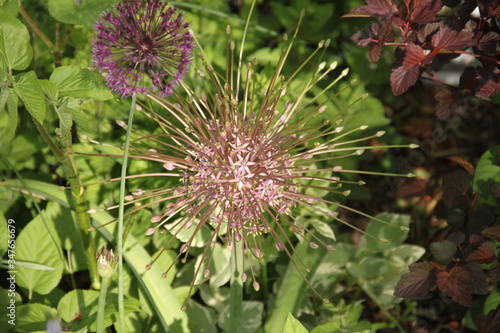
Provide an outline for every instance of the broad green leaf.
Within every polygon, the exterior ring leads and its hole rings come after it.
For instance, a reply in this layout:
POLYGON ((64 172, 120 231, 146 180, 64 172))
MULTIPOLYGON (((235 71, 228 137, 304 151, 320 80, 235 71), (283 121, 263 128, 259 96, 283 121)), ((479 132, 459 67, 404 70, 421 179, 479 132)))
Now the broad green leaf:
POLYGON ((21 99, 24 103, 27 110, 38 122, 43 123, 45 118, 46 110, 45 100, 44 95, 37 77, 35 71, 31 71, 23 74, 16 75, 16 83, 14 87, 17 94, 21 99))
POLYGON ((51 101, 57 102, 58 98, 58 89, 56 85, 52 82, 48 80, 42 79, 39 82, 43 92, 51 101))
MULTIPOLYGON (((189 241, 193 233, 193 230, 198 227, 199 219, 193 219, 191 227, 187 229, 184 227, 185 223, 179 223, 180 220, 177 220, 169 224, 164 225, 165 229, 174 235, 178 239, 182 242, 185 243, 189 241)), ((196 247, 203 247, 207 245, 213 231, 207 226, 203 225, 200 229, 194 236, 189 246, 196 247)))
MULTIPOLYGON (((66 294, 60 301, 57 308, 61 319, 68 323, 71 329, 75 331, 88 327, 91 331, 95 332, 96 327, 95 323, 98 303, 99 292, 92 290, 84 290, 76 289, 66 294), (73 320, 77 314, 82 319, 77 321, 73 320)), ((118 294, 108 292, 106 299, 105 316, 105 327, 109 326, 118 319, 118 294)), ((125 315, 139 310, 141 305, 139 301, 126 295, 124 301, 125 315)))
POLYGON ((285 323, 283 332, 286 333, 308 333, 309 331, 296 319, 295 319, 291 313, 288 313, 288 315, 285 323))
POLYGON ((45 271, 22 267, 17 268, 17 277, 16 281, 18 285, 43 295, 47 294, 57 286, 62 276, 64 266, 56 247, 41 218, 38 217, 31 221, 20 233, 16 241, 17 256, 16 259, 49 266, 57 268, 52 271, 45 271))
POLYGON ((61 96, 71 96, 75 98, 92 98, 98 100, 106 100, 114 98, 112 94, 105 84, 104 79, 100 74, 92 72, 89 70, 74 66, 63 66, 55 69, 50 78, 50 81, 56 85, 61 96))
POLYGON ((36 198, 40 198, 44 200, 57 202, 58 203, 65 207, 69 207, 64 192, 60 190, 60 187, 49 183, 34 180, 26 179, 24 181, 28 189, 25 188, 20 180, 16 179, 6 180, 7 181, 0 182, 0 188, 3 187, 21 192, 25 192, 29 190, 36 198))
POLYGON ((5 108, 6 105, 9 97, 10 90, 8 89, 3 89, 0 93, 0 114, 2 113, 5 108))
POLYGON ((387 268, 387 260, 384 258, 379 258, 367 256, 363 256, 358 263, 348 263, 346 266, 350 274, 357 277, 361 279, 365 279, 369 280, 378 278, 385 275, 387 268))
POLYGON ((90 27, 94 25, 96 20, 97 20, 102 12, 112 7, 116 0, 87 0, 83 1, 65 0, 48 0, 48 8, 51 15, 59 21, 67 24, 84 25, 90 27))
POLYGON ((314 229, 321 235, 335 241, 336 239, 334 232, 328 224, 319 220, 314 219, 314 220, 309 221, 314 229))
POLYGON ((440 264, 447 265, 455 255, 457 250, 457 246, 449 240, 434 242, 430 244, 430 251, 432 254, 435 261, 440 264))
POLYGON ((72 117, 72 120, 75 122, 86 131, 91 133, 94 129, 89 125, 89 119, 88 119, 86 114, 85 113, 82 109, 81 105, 78 100, 72 97, 68 97, 67 111, 71 113, 72 117))
POLYGON ((497 203, 494 197, 491 192, 491 186, 495 183, 500 183, 500 146, 495 146, 483 154, 475 170, 473 182, 473 189, 475 192, 479 192, 481 196, 487 203, 495 205, 497 203))
POLYGON ((358 255, 362 253, 369 253, 371 254, 384 251, 402 243, 406 238, 409 231, 404 228, 408 228, 410 223, 410 218, 408 215, 392 214, 385 213, 375 216, 378 220, 372 219, 365 233, 374 237, 363 236, 360 242, 358 250, 358 255), (383 221, 386 223, 381 223, 379 220, 383 221))
POLYGON ((53 201, 49 201, 45 209, 45 219, 52 234, 62 249, 63 249, 71 253, 71 260, 73 272, 79 271, 87 269, 87 265, 79 231, 76 223, 69 208, 63 206, 53 201))
MULTIPOLYGON (((242 309, 241 328, 240 333, 254 333, 261 327, 264 310, 264 306, 262 302, 254 301, 243 301, 242 305, 243 311, 242 309)), ((219 315, 219 325, 225 332, 229 332, 229 328, 230 310, 228 305, 219 315)))
POLYGON ((3 139, 7 139, 7 140, 11 139, 15 136, 15 132, 17 128, 18 120, 18 97, 13 88, 8 88, 4 90, 9 92, 7 102, 7 113, 9 121, 8 123, 9 125, 9 129, 8 133, 9 137, 3 139))
POLYGON ((7 220, 3 214, 0 214, 0 257, 2 257, 6 253, 8 248, 9 232, 7 221, 7 220))
POLYGON ((25 26, 19 20, 0 9, 0 61, 6 64, 7 68, 17 70, 22 70, 26 69, 32 60, 33 52, 30 42, 29 32, 25 26))
POLYGON ((189 326, 193 332, 202 333, 217 333, 217 316, 215 311, 211 308, 201 305, 197 302, 190 300, 187 305, 187 309, 186 311, 190 319, 189 322, 189 326))
POLYGON ((19 10, 19 1, 17 0, 4 0, 2 4, 0 4, 0 10, 4 11, 4 12, 9 14, 15 17, 18 14, 19 10))
POLYGON ((24 332, 46 332, 47 321, 58 317, 57 311, 53 308, 43 304, 35 303, 25 304, 19 305, 16 309, 16 320, 15 329, 24 332))

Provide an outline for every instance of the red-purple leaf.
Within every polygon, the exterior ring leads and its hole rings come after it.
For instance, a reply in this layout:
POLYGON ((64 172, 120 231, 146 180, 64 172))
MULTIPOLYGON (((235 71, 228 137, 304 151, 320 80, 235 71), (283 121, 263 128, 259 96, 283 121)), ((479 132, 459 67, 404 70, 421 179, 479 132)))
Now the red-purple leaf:
POLYGON ((366 5, 361 5, 354 9, 349 12, 354 13, 367 14, 374 17, 385 17, 392 13, 397 9, 395 5, 389 0, 366 0, 366 5))
POLYGON ((500 281, 500 263, 498 262, 494 262, 496 263, 492 264, 489 270, 489 275, 491 282, 496 282, 500 281))
POLYGON ((481 314, 477 318, 476 324, 478 328, 478 333, 496 333, 500 331, 500 305, 495 309, 491 310, 486 316, 481 314))
POLYGON ((417 297, 426 295, 435 285, 435 275, 434 273, 436 269, 428 262, 423 262, 411 264, 409 267, 410 272, 403 274, 396 287, 395 286, 394 296, 403 298, 404 297, 417 297))
POLYGON ((495 225, 497 226, 493 226, 486 228, 482 231, 482 235, 493 240, 500 241, 500 225, 495 225))
POLYGON ((480 294, 482 295, 488 293, 488 284, 486 276, 483 272, 483 270, 480 265, 470 262, 471 263, 466 263, 463 267, 468 271, 470 275, 470 279, 468 280, 470 292, 473 294, 480 294))
POLYGON ((454 30, 447 26, 443 26, 437 33, 433 35, 432 40, 432 45, 437 49, 442 49, 450 51, 463 50, 472 44, 473 33, 466 31, 458 31, 454 30))
POLYGON ((401 65, 400 67, 393 69, 390 76, 391 84, 391 88, 395 96, 396 95, 400 95, 407 91, 411 86, 415 84, 420 74, 420 71, 418 67, 405 68, 401 65))
POLYGON ((484 242, 484 243, 467 256, 466 261, 468 262, 472 262, 476 263, 483 264, 483 263, 488 264, 494 261, 495 259, 496 247, 493 243, 489 242, 484 242))
POLYGON ((497 46, 500 39, 500 34, 496 33, 497 32, 490 31, 482 36, 477 43, 476 47, 485 54, 491 56, 495 56, 497 52, 497 46))
POLYGON ((440 0, 415 0, 414 2, 413 9, 410 13, 409 17, 409 21, 420 24, 424 24, 429 23, 435 21, 436 17, 435 18, 436 13, 442 9, 443 5, 440 0))
POLYGON ((493 96, 500 92, 500 75, 496 74, 491 74, 486 80, 482 77, 476 79, 475 84, 476 82, 476 89, 475 96, 482 99, 488 98, 493 96))
POLYGON ((472 297, 469 286, 470 274, 464 267, 459 266, 455 266, 448 271, 444 271, 438 272, 436 280, 437 285, 439 289, 445 292, 449 296, 457 303, 466 307, 470 307, 472 303, 472 297))
POLYGON ((405 51, 405 55, 403 61, 403 66, 406 67, 419 66, 425 61, 426 57, 426 55, 423 49, 418 45, 411 43, 404 47, 403 50, 405 51))

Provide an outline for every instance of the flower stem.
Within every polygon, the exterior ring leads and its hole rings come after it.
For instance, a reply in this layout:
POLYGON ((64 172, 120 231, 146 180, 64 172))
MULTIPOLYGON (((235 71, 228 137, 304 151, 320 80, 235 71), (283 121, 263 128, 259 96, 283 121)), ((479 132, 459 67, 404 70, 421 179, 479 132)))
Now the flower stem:
POLYGON ((236 242, 234 235, 233 236, 233 248, 234 252, 231 258, 231 263, 230 261, 231 269, 230 292, 230 332, 235 333, 241 332, 242 324, 241 320, 242 316, 242 306, 243 296, 242 298, 243 284, 242 278, 243 270, 243 241, 236 242))
POLYGON ((96 333, 104 333, 105 331, 105 324, 104 320, 105 314, 106 300, 107 290, 110 278, 103 278, 100 291, 98 302, 97 316, 96 323, 96 333))
POLYGON ((118 223, 116 239, 117 241, 118 271, 118 306, 120 327, 124 328, 125 319, 124 308, 123 283, 123 228, 124 206, 125 189, 128 160, 128 153, 130 141, 131 130, 133 122, 134 112, 136 105, 137 96, 135 92, 132 96, 132 98, 127 127, 126 137, 123 150, 124 150, 122 163, 120 187, 119 202, 118 223))
POLYGON ((42 124, 35 120, 35 124, 43 139, 48 145, 56 157, 58 161, 62 164, 65 176, 71 188, 71 200, 75 211, 81 239, 85 253, 88 268, 93 289, 100 290, 100 279, 97 270, 97 264, 95 256, 95 244, 94 239, 90 231, 91 225, 90 218, 88 214, 88 207, 84 188, 78 174, 78 170, 75 162, 71 140, 64 135, 60 136, 61 140, 61 148, 54 142, 42 124))

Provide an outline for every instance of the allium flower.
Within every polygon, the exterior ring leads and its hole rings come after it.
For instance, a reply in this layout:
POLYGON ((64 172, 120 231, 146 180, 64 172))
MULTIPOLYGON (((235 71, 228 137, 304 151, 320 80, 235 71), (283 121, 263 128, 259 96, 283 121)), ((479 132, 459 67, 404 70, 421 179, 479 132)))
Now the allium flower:
POLYGON ((93 59, 98 70, 106 73, 106 80, 109 87, 124 97, 131 96, 134 92, 143 93, 149 92, 151 88, 163 96, 170 95, 189 69, 191 61, 194 42, 192 35, 187 31, 188 25, 174 7, 169 7, 167 2, 163 2, 159 0, 125 0, 117 3, 114 11, 105 12, 95 26, 97 36, 93 44, 93 59))
MULTIPOLYGON (((184 262, 192 249, 195 237, 204 227, 213 230, 202 255, 203 260, 195 268, 195 275, 210 276, 210 264, 215 246, 220 237, 228 247, 243 246, 246 260, 265 258, 262 237, 266 233, 272 237, 276 250, 283 251, 292 259, 294 248, 293 242, 288 235, 292 231, 300 240, 307 240, 312 248, 323 246, 333 251, 333 246, 309 230, 307 224, 293 215, 299 206, 318 211, 330 220, 336 220, 362 232, 339 217, 337 213, 329 210, 327 206, 335 206, 368 216, 334 201, 310 194, 317 190, 344 195, 350 194, 341 188, 344 183, 354 183, 340 179, 341 172, 352 172, 335 163, 336 159, 362 154, 367 149, 379 149, 383 146, 359 146, 355 143, 384 135, 383 131, 357 139, 347 139, 355 132, 367 130, 367 125, 344 131, 339 119, 332 123, 320 119, 338 93, 331 92, 331 88, 348 73, 346 69, 335 79, 319 88, 318 82, 327 78, 336 68, 336 61, 328 66, 322 61, 310 77, 297 79, 303 69, 312 65, 312 60, 327 44, 321 41, 316 50, 288 79, 282 76, 282 69, 294 43, 292 38, 285 48, 268 83, 263 86, 256 73, 257 61, 243 65, 243 49, 237 64, 233 64, 235 44, 228 41, 228 58, 225 76, 217 74, 209 62, 204 59, 205 73, 197 80, 201 85, 213 90, 198 94, 181 82, 182 92, 178 90, 167 100, 148 93, 149 97, 161 106, 162 113, 143 108, 144 114, 156 122, 163 133, 147 134, 137 133, 130 151, 130 157, 153 161, 163 164, 164 172, 129 176, 129 178, 150 177, 170 178, 168 187, 153 189, 138 189, 126 198, 129 205, 143 204, 127 212, 132 214, 139 210, 164 204, 161 213, 151 219, 155 225, 146 232, 151 235, 158 231, 169 231, 173 236, 163 248, 167 249, 176 236, 185 240, 176 257, 184 262), (290 85, 294 88, 294 93, 286 93, 290 85), (190 237, 184 235, 191 230, 190 237)), ((256 291, 260 286, 251 265, 247 265, 256 291)), ((299 258, 295 266, 307 270, 299 258)))

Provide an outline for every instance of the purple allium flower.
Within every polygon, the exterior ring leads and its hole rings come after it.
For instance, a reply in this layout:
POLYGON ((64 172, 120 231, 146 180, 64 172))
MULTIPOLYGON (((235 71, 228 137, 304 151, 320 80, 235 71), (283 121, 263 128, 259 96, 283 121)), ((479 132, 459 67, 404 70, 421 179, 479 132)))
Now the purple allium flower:
POLYGON ((190 66, 194 44, 193 36, 188 31, 188 23, 185 23, 182 14, 178 13, 176 8, 167 6, 169 3, 158 0, 125 0, 118 2, 115 6, 115 11, 105 12, 95 26, 97 34, 93 44, 93 59, 98 70, 107 74, 106 79, 108 86, 125 97, 131 96, 134 92, 143 93, 149 92, 151 88, 163 96, 170 95, 187 72, 190 66))

